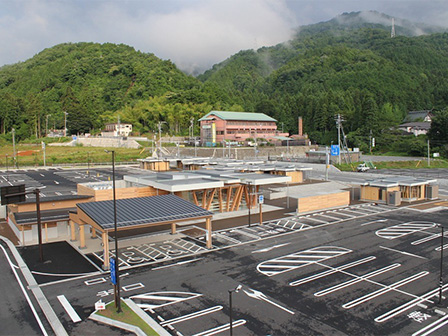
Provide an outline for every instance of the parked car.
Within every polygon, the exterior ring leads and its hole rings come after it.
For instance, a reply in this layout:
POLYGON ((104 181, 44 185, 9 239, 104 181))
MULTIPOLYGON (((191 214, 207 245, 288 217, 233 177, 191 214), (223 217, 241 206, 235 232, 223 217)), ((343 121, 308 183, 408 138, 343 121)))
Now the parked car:
POLYGON ((360 172, 365 172, 369 170, 370 169, 364 162, 363 164, 359 164, 357 167, 357 171, 360 172))

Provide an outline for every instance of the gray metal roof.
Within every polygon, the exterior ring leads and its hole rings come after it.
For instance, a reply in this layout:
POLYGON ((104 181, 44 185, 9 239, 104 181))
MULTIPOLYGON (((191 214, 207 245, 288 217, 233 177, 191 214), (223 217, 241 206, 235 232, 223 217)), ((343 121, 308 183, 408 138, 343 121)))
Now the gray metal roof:
MULTIPOLYGON (((177 196, 169 194, 168 195, 123 199, 116 200, 117 210, 117 228, 134 226, 153 223, 160 223, 178 220, 185 220, 208 216, 212 216, 213 213, 204 209, 177 196)), ((106 230, 114 228, 114 219, 113 200, 82 203, 77 204, 78 208, 82 211, 104 229, 106 230)))

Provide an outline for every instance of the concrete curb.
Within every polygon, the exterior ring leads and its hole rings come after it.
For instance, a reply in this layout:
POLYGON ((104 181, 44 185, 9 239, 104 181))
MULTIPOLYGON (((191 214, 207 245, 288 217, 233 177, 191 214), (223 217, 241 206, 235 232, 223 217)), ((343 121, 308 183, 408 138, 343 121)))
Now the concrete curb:
POLYGON ((8 239, 0 235, 0 238, 7 244, 17 263, 20 269, 28 284, 29 290, 30 288, 44 314, 51 326, 56 335, 64 336, 68 334, 46 298, 33 276, 12 242, 8 239))
POLYGON ((169 333, 162 327, 156 322, 147 314, 136 304, 130 299, 124 299, 125 303, 140 317, 153 329, 160 335, 163 336, 171 336, 171 334, 169 333))
POLYGON ((139 336, 146 336, 146 335, 139 327, 122 322, 108 318, 103 316, 97 315, 95 310, 88 318, 98 322, 112 326, 132 332, 139 336))
MULTIPOLYGON (((139 327, 129 324, 98 315, 96 309, 89 317, 89 318, 98 322, 110 325, 122 329, 127 330, 134 333, 139 336, 147 336, 139 327)), ((147 314, 130 299, 122 299, 129 307, 131 309, 143 320, 153 329, 161 336, 171 336, 171 334, 169 333, 156 322, 147 314)))

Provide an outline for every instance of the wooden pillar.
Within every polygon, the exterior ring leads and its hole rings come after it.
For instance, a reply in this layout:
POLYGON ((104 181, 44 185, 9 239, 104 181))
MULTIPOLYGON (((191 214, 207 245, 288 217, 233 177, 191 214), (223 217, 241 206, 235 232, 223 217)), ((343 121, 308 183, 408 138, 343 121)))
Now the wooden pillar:
POLYGON ((71 231, 71 239, 70 239, 72 242, 76 241, 76 229, 75 224, 74 222, 70 220, 69 222, 71 231))
POLYGON ((222 200, 223 202, 222 195, 222 188, 219 188, 218 198, 219 206, 219 212, 222 213, 223 211, 223 207, 222 200))
POLYGON ((206 247, 209 249, 213 248, 212 247, 212 227, 211 218, 207 218, 206 221, 206 231, 207 229, 206 238, 206 247))
POLYGON ((171 223, 171 234, 174 234, 172 235, 176 234, 176 223, 171 223))
POLYGON ((45 232, 45 242, 49 243, 48 242, 48 223, 46 223, 44 224, 45 232))
POLYGON ((78 227, 80 227, 80 244, 79 248, 82 249, 86 248, 85 239, 85 224, 82 224, 78 227))
POLYGON ((97 234, 96 235, 96 231, 93 226, 92 228, 91 226, 91 238, 94 238, 92 239, 96 238, 97 234))
POLYGON ((104 270, 108 270, 110 268, 109 255, 109 243, 107 231, 102 233, 103 251, 103 268, 104 270))

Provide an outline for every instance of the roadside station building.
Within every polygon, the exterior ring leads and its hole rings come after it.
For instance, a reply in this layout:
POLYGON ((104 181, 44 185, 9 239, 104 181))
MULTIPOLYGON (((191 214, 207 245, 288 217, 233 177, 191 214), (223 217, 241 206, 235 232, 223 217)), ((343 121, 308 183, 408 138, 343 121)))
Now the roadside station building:
POLYGON ((411 202, 428 199, 436 199, 438 196, 438 186, 434 184, 437 180, 416 179, 407 177, 392 177, 385 179, 380 179, 368 181, 360 184, 360 200, 365 201, 372 201, 394 205, 400 205, 402 201, 407 202, 411 202))

